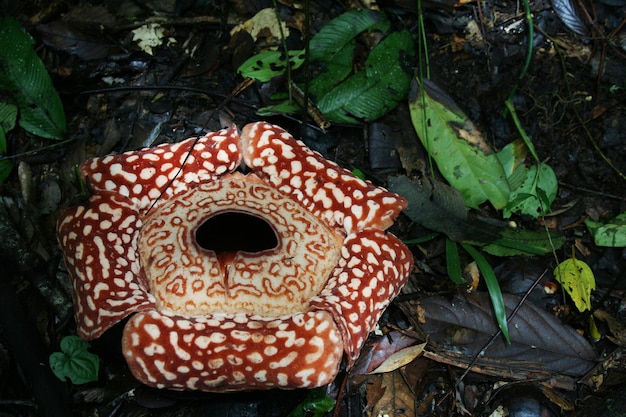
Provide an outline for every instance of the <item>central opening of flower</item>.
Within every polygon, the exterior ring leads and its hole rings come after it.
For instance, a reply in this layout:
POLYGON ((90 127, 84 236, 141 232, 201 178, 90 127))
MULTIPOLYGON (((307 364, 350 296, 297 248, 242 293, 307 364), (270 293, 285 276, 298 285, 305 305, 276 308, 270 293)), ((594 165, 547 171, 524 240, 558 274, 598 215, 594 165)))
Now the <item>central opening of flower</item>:
POLYGON ((204 183, 170 200, 147 218, 142 226, 138 244, 142 266, 159 310, 168 310, 191 316, 203 316, 214 313, 225 314, 245 313, 273 317, 306 311, 310 299, 320 293, 340 259, 344 237, 289 197, 282 194, 252 174, 245 176, 234 172, 217 181, 204 183))
POLYGON ((213 251, 217 254, 228 252, 237 252, 241 251, 255 253, 274 248, 278 245, 278 238, 272 226, 265 220, 259 217, 243 212, 229 211, 214 215, 202 223, 196 230, 196 240, 199 246, 204 249, 213 251))

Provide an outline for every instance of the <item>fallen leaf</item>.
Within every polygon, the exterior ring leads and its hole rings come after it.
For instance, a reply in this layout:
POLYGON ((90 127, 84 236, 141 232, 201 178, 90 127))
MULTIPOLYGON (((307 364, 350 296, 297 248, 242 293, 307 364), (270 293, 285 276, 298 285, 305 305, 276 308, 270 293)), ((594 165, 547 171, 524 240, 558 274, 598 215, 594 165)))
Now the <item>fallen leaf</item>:
MULTIPOLYGON (((460 362, 467 363, 480 354, 477 364, 499 367, 504 375, 522 371, 536 373, 561 373, 566 375, 581 376, 594 366, 595 354, 591 345, 573 329, 565 325, 544 310, 531 303, 524 303, 509 321, 510 345, 500 336, 486 351, 482 351, 486 343, 497 330, 488 294, 482 293, 474 293, 469 297, 458 295, 448 298, 440 296, 429 297, 421 300, 420 304, 424 310, 425 323, 419 327, 429 338, 429 349, 454 357, 460 362)), ((520 297, 504 294, 503 298, 508 317, 519 302, 520 297)))
POLYGON ((354 366, 351 370, 351 375, 365 375, 370 374, 372 370, 378 367, 390 357, 396 353, 406 348, 415 344, 416 340, 397 331, 391 331, 381 336, 374 336, 369 338, 354 366))
POLYGON ((503 226, 489 223, 475 217, 469 218, 462 196, 457 190, 444 183, 425 177, 419 182, 403 177, 389 177, 388 182, 388 188, 406 198, 409 202, 409 206, 404 212, 411 220, 429 229, 443 233, 455 241, 474 241, 488 242, 498 239, 503 226))
MULTIPOLYGON (((162 45, 166 36, 165 29, 160 25, 156 23, 149 23, 139 27, 131 32, 133 35, 133 41, 137 41, 138 46, 145 52, 150 55, 153 55, 153 48, 162 45)), ((168 44, 176 43, 175 39, 170 37, 168 40, 168 44)))
POLYGON ((285 22, 277 20, 277 14, 274 8, 266 8, 261 10, 255 15, 243 23, 236 26, 230 32, 231 36, 233 36, 238 32, 243 30, 249 33, 255 41, 262 37, 266 39, 267 43, 271 43, 273 41, 280 40, 289 36, 289 30, 285 22))
POLYGON ((426 345, 426 343, 411 346, 403 349, 391 355, 379 366, 374 370, 370 372, 370 374, 385 373, 394 371, 408 364, 421 355, 426 345))
POLYGON ((392 372, 381 374, 378 381, 377 398, 375 403, 369 401, 370 397, 368 394, 368 409, 372 410, 370 416, 415 416, 415 396, 403 377, 399 370, 392 372))
POLYGON ((593 314, 594 317, 605 322, 608 326, 612 336, 607 336, 612 342, 622 347, 626 347, 626 327, 617 320, 607 312, 602 310, 596 310, 593 314))
POLYGON ((41 24, 37 26, 37 30, 41 33, 43 42, 47 45, 57 50, 63 51, 69 54, 75 55, 85 60, 92 60, 103 59, 115 54, 120 53, 121 49, 107 40, 106 36, 98 25, 85 23, 60 21, 54 21, 46 24, 41 24))

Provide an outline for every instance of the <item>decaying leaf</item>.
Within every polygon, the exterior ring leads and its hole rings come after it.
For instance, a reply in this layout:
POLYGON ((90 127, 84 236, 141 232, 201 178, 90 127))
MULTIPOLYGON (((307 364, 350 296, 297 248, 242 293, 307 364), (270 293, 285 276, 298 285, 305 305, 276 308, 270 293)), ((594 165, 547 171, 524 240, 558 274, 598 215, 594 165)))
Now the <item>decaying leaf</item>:
POLYGON ((594 317, 605 322, 607 324, 612 335, 607 336, 612 342, 622 347, 626 347, 626 327, 616 319, 610 314, 603 310, 596 310, 593 314, 594 317))
POLYGON ((408 416, 415 416, 415 396, 398 369, 397 371, 381 374, 372 378, 369 382, 367 392, 368 404, 367 408, 372 411, 368 415, 375 416, 395 416, 399 415, 408 416))
POLYGON ((551 3, 556 14, 567 27, 576 33, 582 36, 587 36, 589 31, 586 26, 578 15, 574 6, 575 2, 571 0, 552 0, 551 3))
POLYGON ((289 30, 285 22, 277 20, 277 14, 274 8, 266 8, 261 10, 254 16, 243 23, 234 27, 230 32, 231 36, 242 30, 248 32, 255 41, 263 36, 270 44, 274 41, 279 41, 284 38, 287 38, 289 34, 289 30))
POLYGON ((405 197, 409 202, 409 206, 404 212, 413 221, 429 229, 443 233, 455 241, 489 242, 500 238, 499 233, 502 227, 473 218, 469 219, 463 198, 458 191, 444 183, 425 177, 420 182, 412 181, 406 177, 389 177, 388 182, 388 188, 393 191, 405 197))
MULTIPOLYGON (((165 28, 157 23, 149 23, 139 27, 131 32, 133 35, 133 41, 136 41, 139 47, 145 52, 150 55, 153 55, 153 48, 162 45, 166 39, 166 33, 165 28)), ((167 44, 175 43, 177 41, 172 37, 167 37, 167 44)))
POLYGON ((121 49, 107 40, 101 28, 94 24, 63 21, 59 20, 37 26, 38 31, 41 33, 43 42, 47 45, 57 50, 63 51, 69 54, 75 55, 85 60, 90 60, 103 59, 115 54, 120 53, 121 49))
POLYGON ((362 349, 358 359, 351 371, 351 375, 365 375, 370 374, 372 370, 378 367, 391 356, 398 352, 415 344, 416 340, 397 331, 391 331, 381 336, 371 337, 362 349))
POLYGON ((396 352, 387 358, 382 364, 369 373, 373 374, 391 372, 404 366, 411 362, 420 355, 421 355, 427 343, 420 344, 408 347, 396 352))
MULTIPOLYGON (((513 318, 509 319, 509 326, 511 345, 506 344, 503 338, 497 338, 489 348, 482 352, 488 339, 498 330, 496 325, 488 295, 483 293, 475 293, 467 297, 459 295, 449 298, 438 296, 429 297, 421 300, 420 304, 424 311, 424 323, 419 326, 429 339, 429 349, 467 364, 478 355, 477 365, 500 368, 503 376, 522 372, 536 374, 562 374, 580 377, 594 366, 595 354, 590 344, 573 329, 565 325, 542 309, 530 303, 524 303, 513 318)), ((504 294, 503 298, 508 317, 519 302, 520 297, 504 294)))
POLYGON ((573 300, 578 310, 582 312, 591 308, 591 300, 590 302, 591 291, 596 289, 595 278, 589 266, 584 262, 575 258, 571 258, 562 262, 555 268, 554 273, 556 280, 560 282, 563 287, 573 300))

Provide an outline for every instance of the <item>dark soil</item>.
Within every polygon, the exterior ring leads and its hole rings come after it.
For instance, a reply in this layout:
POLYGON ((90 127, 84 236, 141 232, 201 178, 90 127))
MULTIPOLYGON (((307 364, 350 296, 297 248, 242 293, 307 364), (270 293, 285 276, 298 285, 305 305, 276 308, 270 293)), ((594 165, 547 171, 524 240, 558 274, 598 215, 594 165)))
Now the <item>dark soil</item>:
MULTIPOLYGON (((115 328, 91 347, 101 358, 99 381, 82 386, 59 382, 48 370, 47 361, 64 336, 75 334, 70 285, 56 241, 55 224, 61 210, 82 201, 73 167, 90 157, 182 140, 203 131, 217 130, 231 120, 240 127, 259 118, 254 112, 277 90, 284 90, 285 79, 253 85, 242 92, 230 95, 243 80, 236 73, 237 65, 264 46, 262 41, 231 37, 230 29, 272 3, 267 1, 105 1, 92 4, 73 1, 29 1, 18 4, 0 0, 1 13, 16 17, 35 39, 37 52, 52 76, 65 106, 69 140, 61 143, 32 136, 18 128, 7 134, 8 154, 15 157, 16 168, 0 188, 1 266, 0 312, 0 416, 65 415, 88 416, 190 415, 284 416, 305 398, 307 391, 229 394, 160 392, 140 385, 129 373, 119 351, 119 329, 115 328), (152 56, 139 49, 130 31, 156 16, 172 41, 155 47, 152 56)), ((561 6, 539 0, 530 3, 534 22, 533 53, 527 73, 520 79, 527 53, 528 31, 521 4, 491 1, 459 5, 438 0, 424 3, 431 79, 450 95, 476 125, 495 150, 520 137, 520 133, 505 111, 504 101, 515 87, 514 106, 540 157, 558 175, 559 191, 550 215, 538 220, 519 215, 510 219, 523 229, 547 229, 565 234, 566 242, 554 255, 488 259, 500 277, 520 275, 531 281, 573 254, 592 268, 598 285, 592 296, 593 309, 604 311, 614 321, 596 320, 601 337, 596 341, 589 335, 589 314, 580 314, 560 289, 549 299, 548 312, 581 332, 595 350, 598 366, 584 375, 568 375, 565 388, 559 375, 519 378, 507 377, 497 365, 494 372, 463 372, 463 361, 445 361, 435 353, 417 359, 396 374, 404 380, 416 415, 490 415, 501 406, 513 416, 537 416, 626 415, 623 363, 626 254, 624 248, 596 247, 583 220, 608 221, 626 209, 626 3, 619 0, 573 2, 586 33, 576 34, 561 6)), ((334 125, 325 133, 303 114, 274 116, 268 120, 280 125, 332 160, 349 169, 360 168, 372 182, 384 185, 388 175, 405 174, 415 179, 432 176, 426 154, 414 132, 405 101, 379 121, 390 127, 399 158, 381 159, 377 152, 380 124, 368 122, 355 126, 334 125)), ((384 333, 421 338, 416 301, 429 295, 465 292, 447 279, 444 237, 411 246, 417 266, 403 295, 380 320, 384 333)), ((325 391, 339 402, 333 416, 384 415, 384 392, 401 391, 399 386, 345 372, 325 391)), ((389 0, 377 3, 398 28, 409 27, 417 43, 417 16, 414 2, 389 0)), ((310 4, 312 33, 346 10, 349 4, 326 1, 310 4)), ((287 43, 293 48, 303 44, 301 4, 280 2, 280 13, 293 32, 287 43)), ((431 233, 402 215, 392 230, 400 237, 411 240, 431 233)), ((479 214, 501 221, 501 215, 486 204, 479 214)), ((406 407, 398 405, 394 414, 407 415, 406 407)), ((370 362, 371 354, 363 354, 361 362, 370 362)), ((367 348, 383 343, 374 338, 367 348)))

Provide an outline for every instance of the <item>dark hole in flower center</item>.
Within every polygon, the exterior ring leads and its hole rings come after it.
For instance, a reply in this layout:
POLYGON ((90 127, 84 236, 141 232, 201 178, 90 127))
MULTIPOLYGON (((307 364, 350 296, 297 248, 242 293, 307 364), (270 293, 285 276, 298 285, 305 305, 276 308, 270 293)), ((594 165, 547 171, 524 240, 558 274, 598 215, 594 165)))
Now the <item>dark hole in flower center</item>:
POLYGON ((217 253, 245 251, 253 253, 275 248, 278 243, 278 239, 274 230, 268 222, 259 217, 241 212, 224 212, 211 217, 201 224, 196 231, 196 241, 202 248, 213 251, 217 253))

